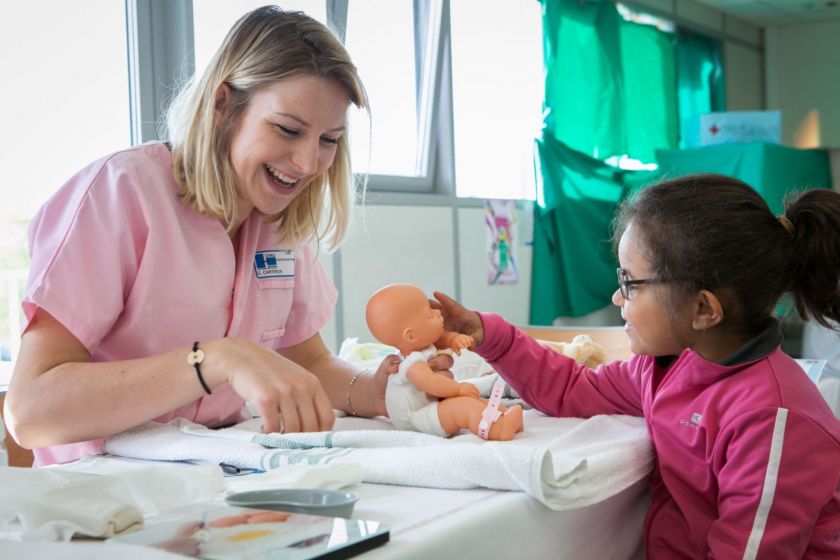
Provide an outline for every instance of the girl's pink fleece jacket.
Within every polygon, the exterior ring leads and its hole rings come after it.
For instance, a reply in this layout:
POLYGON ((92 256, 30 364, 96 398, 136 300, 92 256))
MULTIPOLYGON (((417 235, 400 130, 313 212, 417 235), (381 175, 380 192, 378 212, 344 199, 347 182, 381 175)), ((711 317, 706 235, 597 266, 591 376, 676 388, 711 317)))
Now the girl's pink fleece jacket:
POLYGON ((543 346, 495 314, 480 314, 486 335, 477 350, 530 405, 550 416, 588 417, 601 414, 624 414, 644 417, 658 458, 649 483, 652 501, 645 524, 646 551, 648 559, 719 558, 840 559, 840 423, 800 366, 780 350, 781 332, 775 321, 722 365, 707 361, 689 348, 676 357, 635 356, 625 362, 614 362, 593 370, 543 346))

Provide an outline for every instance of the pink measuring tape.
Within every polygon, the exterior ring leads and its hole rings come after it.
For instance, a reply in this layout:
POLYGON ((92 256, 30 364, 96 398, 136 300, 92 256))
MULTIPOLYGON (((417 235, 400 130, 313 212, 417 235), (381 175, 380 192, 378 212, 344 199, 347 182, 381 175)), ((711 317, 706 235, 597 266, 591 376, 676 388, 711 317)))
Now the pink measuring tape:
POLYGON ((478 426, 478 435, 482 438, 486 440, 488 439, 491 426, 499 419, 502 414, 499 408, 504 390, 505 386, 505 382, 500 378, 494 382, 487 405, 482 414, 481 420, 478 426))

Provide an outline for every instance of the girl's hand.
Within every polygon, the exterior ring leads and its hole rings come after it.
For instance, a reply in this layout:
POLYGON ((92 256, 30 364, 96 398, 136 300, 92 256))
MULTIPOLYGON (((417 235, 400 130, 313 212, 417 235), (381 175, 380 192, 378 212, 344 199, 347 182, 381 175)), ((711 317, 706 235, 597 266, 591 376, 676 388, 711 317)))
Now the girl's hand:
POLYGON ((439 303, 435 305, 441 312, 444 318, 444 325, 445 329, 463 334, 472 337, 475 346, 479 346, 483 341, 484 337, 484 331, 482 322, 478 314, 465 308, 458 303, 441 292, 436 291, 432 293, 439 303))
POLYGON ((254 405, 262 417, 262 428, 264 433, 283 432, 309 432, 326 431, 332 428, 335 418, 332 405, 320 381, 315 375, 291 360, 248 340, 225 338, 209 342, 207 346, 207 358, 204 362, 214 379, 220 381, 215 386, 227 381, 237 394, 254 405))

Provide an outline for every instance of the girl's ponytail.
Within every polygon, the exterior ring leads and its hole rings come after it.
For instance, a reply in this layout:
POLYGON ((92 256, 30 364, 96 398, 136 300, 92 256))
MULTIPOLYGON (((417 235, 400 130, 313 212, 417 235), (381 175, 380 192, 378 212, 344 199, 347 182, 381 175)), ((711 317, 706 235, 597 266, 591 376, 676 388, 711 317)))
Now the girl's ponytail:
POLYGON ((840 193, 824 189, 805 191, 787 204, 784 216, 780 218, 781 225, 787 227, 786 220, 792 227, 788 229, 793 247, 793 262, 788 270, 789 289, 794 299, 796 309, 803 318, 812 318, 822 325, 830 328, 839 329, 840 321, 840 193))

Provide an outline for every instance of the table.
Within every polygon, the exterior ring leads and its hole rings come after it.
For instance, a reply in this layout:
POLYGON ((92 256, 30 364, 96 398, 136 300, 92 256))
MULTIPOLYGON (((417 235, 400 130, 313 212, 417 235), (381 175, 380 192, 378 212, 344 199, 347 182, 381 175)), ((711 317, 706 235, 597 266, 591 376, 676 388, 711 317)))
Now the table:
POLYGON ((391 526, 391 543, 358 556, 365 560, 452 558, 497 558, 630 560, 643 558, 642 547, 643 522, 648 505, 645 480, 634 485, 598 504, 569 511, 553 511, 523 493, 485 490, 446 490, 365 484, 358 485, 354 490, 361 496, 353 517, 381 520, 391 526))

